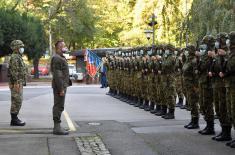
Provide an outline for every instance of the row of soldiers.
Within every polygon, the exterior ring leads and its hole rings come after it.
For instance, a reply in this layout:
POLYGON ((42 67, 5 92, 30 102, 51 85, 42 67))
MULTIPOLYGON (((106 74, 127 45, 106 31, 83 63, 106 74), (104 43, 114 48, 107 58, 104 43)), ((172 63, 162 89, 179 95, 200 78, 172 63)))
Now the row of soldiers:
POLYGON ((175 119, 175 107, 179 106, 183 107, 183 99, 186 98, 186 103, 187 109, 191 111, 191 121, 183 127, 190 129, 199 129, 199 118, 202 113, 206 122, 206 127, 198 132, 203 135, 215 135, 214 125, 215 113, 218 117, 222 131, 211 139, 218 141, 230 141, 226 144, 235 149, 235 140, 232 141, 231 132, 232 126, 235 126, 235 31, 228 34, 224 33, 220 33, 215 37, 209 35, 205 36, 201 42, 197 47, 190 45, 183 49, 176 48, 170 44, 164 45, 160 45, 153 47, 142 47, 127 49, 120 49, 112 54, 107 55, 107 66, 108 70, 107 75, 108 82, 110 89, 108 94, 123 101, 152 113, 165 119, 175 119), (179 102, 176 104, 177 95, 179 102))

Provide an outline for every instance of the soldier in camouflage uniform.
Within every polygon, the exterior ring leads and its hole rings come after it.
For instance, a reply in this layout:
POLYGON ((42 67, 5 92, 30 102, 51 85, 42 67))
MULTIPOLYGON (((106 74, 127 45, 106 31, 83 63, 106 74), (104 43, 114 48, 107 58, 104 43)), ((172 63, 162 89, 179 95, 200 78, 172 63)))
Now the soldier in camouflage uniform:
POLYGON ((204 118, 207 124, 205 128, 204 129, 199 131, 200 134, 205 135, 211 135, 215 134, 214 127, 214 118, 213 99, 213 92, 212 88, 211 77, 208 76, 208 71, 209 73, 210 66, 213 61, 214 60, 210 57, 208 57, 208 51, 213 51, 214 49, 215 41, 214 37, 209 35, 210 36, 205 36, 202 41, 202 45, 200 45, 200 53, 196 52, 196 55, 201 57, 200 58, 198 62, 196 70, 195 71, 197 75, 198 73, 199 79, 199 87, 200 89, 199 100, 201 111, 203 112, 204 116, 204 118))
MULTIPOLYGON (((232 123, 235 129, 235 31, 231 31, 228 37, 229 38, 226 42, 227 46, 230 50, 229 52, 227 49, 228 56, 227 63, 225 63, 224 70, 219 73, 219 76, 225 80, 226 94, 227 110, 228 116, 232 122, 232 123)), ((235 148, 235 139, 226 144, 226 145, 232 147, 230 148, 235 148)))
POLYGON ((213 102, 215 106, 215 110, 219 119, 222 130, 222 132, 212 138, 213 140, 220 141, 227 141, 231 140, 231 122, 228 116, 226 102, 226 90, 225 86, 224 79, 219 76, 220 71, 221 71, 225 70, 224 66, 226 65, 227 61, 226 51, 228 50, 226 43, 227 37, 227 33, 221 33, 217 35, 217 40, 215 44, 217 54, 215 56, 215 52, 208 53, 213 56, 214 56, 210 71, 208 75, 212 77, 213 97, 213 102))
POLYGON ((149 102, 150 103, 146 105, 144 109, 146 111, 150 111, 154 109, 155 104, 153 99, 153 95, 154 89, 153 91, 154 86, 153 77, 152 71, 152 67, 153 61, 151 57, 153 55, 153 51, 152 47, 147 47, 147 70, 148 68, 147 77, 147 86, 148 84, 147 91, 147 99, 149 102))
POLYGON ((175 111, 175 100, 176 100, 175 96, 176 92, 175 83, 175 76, 174 78, 175 70, 175 59, 173 55, 175 50, 174 46, 173 46, 169 44, 165 47, 164 59, 162 65, 162 70, 159 70, 159 74, 163 75, 164 76, 162 80, 163 84, 163 86, 164 100, 167 106, 168 110, 168 112, 164 115, 162 115, 162 118, 167 119, 174 119, 175 117, 174 113, 175 111))
POLYGON ((183 92, 183 81, 182 70, 183 64, 182 59, 180 55, 181 53, 180 54, 180 49, 176 49, 174 52, 174 54, 176 58, 175 57, 176 61, 176 75, 175 73, 176 77, 176 91, 178 98, 179 101, 178 102, 176 105, 176 107, 181 107, 183 104, 184 95, 183 92))
POLYGON ((9 86, 11 93, 11 111, 10 109, 11 117, 11 121, 10 125, 13 126, 24 126, 26 123, 22 121, 17 117, 21 108, 23 99, 23 86, 27 85, 26 84, 26 81, 27 69, 25 64, 22 58, 22 56, 24 52, 24 45, 22 41, 20 40, 13 40, 10 45, 12 50, 13 50, 13 54, 11 56, 9 64, 8 76, 9 78, 9 86))
POLYGON ((165 92, 164 87, 163 81, 165 77, 165 76, 166 75, 162 74, 162 69, 163 69, 162 65, 164 60, 164 57, 163 57, 165 53, 163 52, 165 52, 163 46, 160 46, 158 51, 157 54, 157 91, 158 101, 156 109, 155 115, 160 116, 164 116, 167 112, 167 107, 164 95, 164 90, 165 92))
POLYGON ((184 93, 189 104, 191 108, 191 122, 183 127, 190 129, 195 129, 199 128, 199 115, 198 104, 198 100, 199 96, 198 95, 197 84, 197 80, 195 77, 195 69, 196 65, 195 54, 196 49, 195 48, 193 45, 188 45, 185 50, 185 55, 187 59, 185 63, 183 65, 182 69, 184 84, 184 88, 185 92, 184 93))

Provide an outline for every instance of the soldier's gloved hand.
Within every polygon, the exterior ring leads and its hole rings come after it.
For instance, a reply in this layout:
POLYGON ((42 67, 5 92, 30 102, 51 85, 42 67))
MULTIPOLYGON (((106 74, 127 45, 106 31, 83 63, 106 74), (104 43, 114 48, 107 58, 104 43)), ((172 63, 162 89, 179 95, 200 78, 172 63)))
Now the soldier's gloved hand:
POLYGON ((59 96, 64 96, 65 94, 64 90, 62 90, 59 94, 59 96))
POLYGON ((158 71, 158 74, 161 74, 161 71, 158 71))
POLYGON ((213 75, 212 72, 209 72, 208 75, 210 77, 214 76, 213 75))
POLYGON ((222 79, 224 76, 225 75, 221 72, 220 71, 219 75, 222 79))

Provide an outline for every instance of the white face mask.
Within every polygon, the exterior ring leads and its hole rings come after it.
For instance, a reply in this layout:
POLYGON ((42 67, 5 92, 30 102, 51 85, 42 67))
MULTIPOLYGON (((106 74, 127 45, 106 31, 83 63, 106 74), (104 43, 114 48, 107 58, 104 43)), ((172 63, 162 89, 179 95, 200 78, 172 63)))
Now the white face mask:
POLYGON ((187 58, 189 55, 189 51, 185 51, 184 53, 187 58))
POLYGON ((215 48, 218 49, 219 49, 220 45, 220 44, 217 40, 215 43, 215 48))
POLYGON ((24 48, 22 46, 19 50, 20 54, 23 54, 24 52, 24 48))
POLYGON ((165 50, 165 55, 167 55, 167 57, 170 53, 170 51, 169 50, 165 50))
POLYGON ((230 47, 230 40, 228 39, 227 38, 226 43, 227 47, 230 47))
POLYGON ((174 51, 174 54, 177 55, 178 53, 178 51, 174 51))

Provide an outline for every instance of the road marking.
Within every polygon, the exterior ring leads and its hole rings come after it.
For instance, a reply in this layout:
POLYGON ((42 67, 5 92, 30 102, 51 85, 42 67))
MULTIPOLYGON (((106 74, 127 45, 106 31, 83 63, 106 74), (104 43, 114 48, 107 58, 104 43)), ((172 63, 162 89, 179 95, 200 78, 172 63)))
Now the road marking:
POLYGON ((72 131, 76 131, 76 129, 73 123, 68 114, 66 110, 64 110, 63 114, 67 122, 68 126, 71 132, 72 131))

